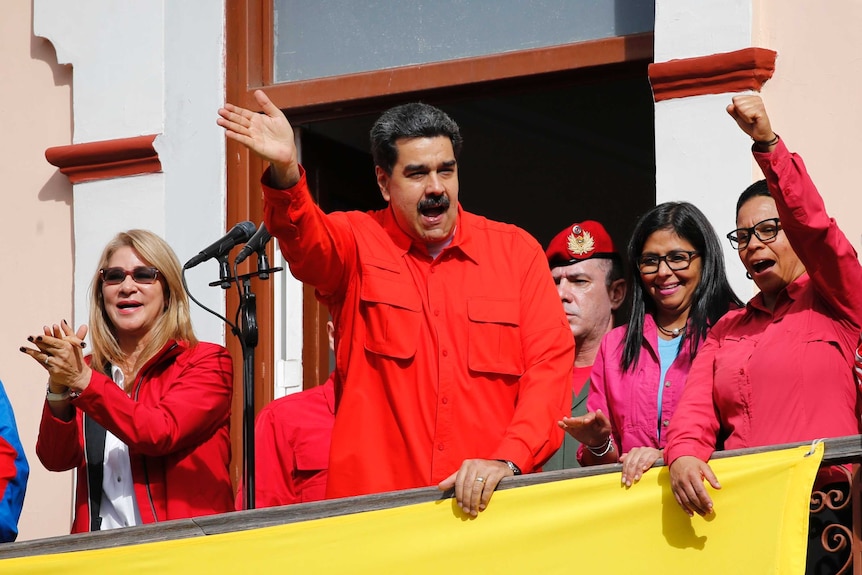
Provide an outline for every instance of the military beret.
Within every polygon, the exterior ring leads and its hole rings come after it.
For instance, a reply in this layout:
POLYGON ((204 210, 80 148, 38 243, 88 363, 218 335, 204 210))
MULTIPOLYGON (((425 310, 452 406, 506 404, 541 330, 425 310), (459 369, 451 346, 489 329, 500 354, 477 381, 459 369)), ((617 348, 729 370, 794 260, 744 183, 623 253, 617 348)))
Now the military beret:
POLYGON ((595 221, 588 220, 566 227, 551 240, 545 253, 551 268, 569 265, 577 262, 595 258, 604 258, 608 259, 620 257, 616 250, 609 234, 601 224, 595 221))

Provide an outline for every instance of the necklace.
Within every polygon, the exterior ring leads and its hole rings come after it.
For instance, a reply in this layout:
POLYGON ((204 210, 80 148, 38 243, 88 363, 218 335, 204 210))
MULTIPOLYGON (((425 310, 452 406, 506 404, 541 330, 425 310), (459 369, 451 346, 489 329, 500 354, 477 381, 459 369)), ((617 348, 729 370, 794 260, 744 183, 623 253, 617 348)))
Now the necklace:
POLYGON ((683 327, 670 330, 665 328, 660 325, 656 324, 659 330, 664 334, 673 338, 678 337, 684 333, 686 329, 685 324, 683 327))

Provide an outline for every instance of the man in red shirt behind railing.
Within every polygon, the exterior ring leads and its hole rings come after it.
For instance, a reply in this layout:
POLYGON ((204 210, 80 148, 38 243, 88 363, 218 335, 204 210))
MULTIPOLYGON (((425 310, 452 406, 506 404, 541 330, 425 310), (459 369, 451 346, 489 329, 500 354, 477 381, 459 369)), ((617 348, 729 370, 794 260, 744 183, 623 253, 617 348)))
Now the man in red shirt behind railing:
POLYGON ((515 226, 494 222, 462 210, 458 202, 458 155, 462 142, 457 124, 436 107, 415 103, 386 110, 370 131, 378 186, 389 207, 378 211, 324 213, 314 203, 298 160, 293 131, 284 115, 261 90, 254 93, 263 115, 228 104, 218 112, 227 135, 271 163, 263 177, 265 225, 277 239, 294 276, 316 288, 317 297, 328 306, 336 327, 336 422, 333 430, 327 497, 340 497, 434 485, 444 490, 454 487, 456 500, 465 513, 475 516, 485 507, 502 477, 538 470, 562 443, 562 433, 555 422, 570 409, 574 345, 540 246, 529 234, 515 226))
MULTIPOLYGON (((318 386, 273 400, 260 411, 255 421, 255 504, 257 508, 279 506, 317 501, 325 498, 332 431, 335 419, 334 398, 334 371, 324 383, 318 386)), ((239 481, 235 502, 237 510, 242 510, 244 497, 243 482, 239 481)), ((326 325, 330 350, 334 351, 334 324, 329 320, 326 325)))

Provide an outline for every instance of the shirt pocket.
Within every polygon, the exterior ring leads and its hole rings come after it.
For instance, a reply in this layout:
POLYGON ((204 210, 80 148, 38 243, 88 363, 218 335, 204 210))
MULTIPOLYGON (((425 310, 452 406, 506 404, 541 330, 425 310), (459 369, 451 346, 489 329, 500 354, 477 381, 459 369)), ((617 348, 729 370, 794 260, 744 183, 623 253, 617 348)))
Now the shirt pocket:
POLYGON ((324 499, 325 495, 330 443, 330 430, 324 429, 310 429, 304 438, 297 442, 294 453, 296 468, 296 473, 300 490, 298 496, 301 502, 316 501, 324 499))
POLYGON ((493 373, 520 377, 524 372, 524 363, 519 322, 519 302, 515 299, 472 298, 467 301, 468 323, 468 368, 473 371, 493 373))
POLYGON ((721 340, 719 349, 715 352, 714 361, 713 398, 716 406, 720 412, 725 414, 738 413, 750 414, 751 399, 750 367, 753 353, 757 346, 758 340, 742 336, 726 336, 721 340))
POLYGON ((401 274, 379 270, 369 273, 366 267, 360 292, 360 312, 365 322, 365 349, 372 353, 397 359, 409 359, 415 355, 422 318, 420 298, 413 284, 402 280, 401 274))
POLYGON ((853 385, 852 369, 854 353, 852 347, 845 344, 843 348, 839 336, 835 332, 834 327, 830 325, 817 331, 797 335, 799 348, 795 350, 794 357, 797 362, 796 373, 797 392, 800 397, 809 397, 813 394, 829 394, 832 398, 844 397, 851 405, 855 400, 856 389, 853 385))

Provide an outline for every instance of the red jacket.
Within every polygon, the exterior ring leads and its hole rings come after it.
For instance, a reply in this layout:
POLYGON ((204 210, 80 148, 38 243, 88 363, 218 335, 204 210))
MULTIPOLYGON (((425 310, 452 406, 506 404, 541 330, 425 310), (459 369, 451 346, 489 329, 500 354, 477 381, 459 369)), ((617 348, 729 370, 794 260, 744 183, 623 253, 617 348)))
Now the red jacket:
POLYGON ((232 489, 229 472, 230 452, 229 424, 233 373, 232 359, 225 348, 211 343, 202 343, 190 348, 185 342, 170 342, 141 369, 130 397, 110 378, 94 370, 89 385, 72 403, 76 411, 74 420, 66 422, 54 417, 45 401, 36 450, 40 461, 50 471, 63 471, 77 467, 77 488, 72 533, 100 530, 99 506, 101 502, 105 429, 109 430, 128 446, 136 497, 143 524, 233 511, 232 489))

